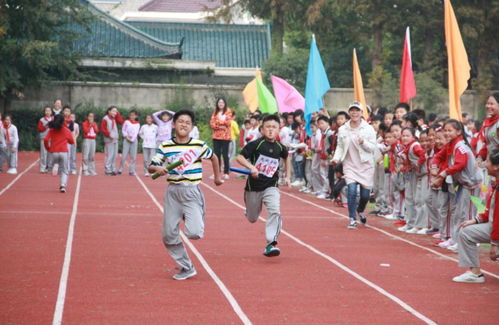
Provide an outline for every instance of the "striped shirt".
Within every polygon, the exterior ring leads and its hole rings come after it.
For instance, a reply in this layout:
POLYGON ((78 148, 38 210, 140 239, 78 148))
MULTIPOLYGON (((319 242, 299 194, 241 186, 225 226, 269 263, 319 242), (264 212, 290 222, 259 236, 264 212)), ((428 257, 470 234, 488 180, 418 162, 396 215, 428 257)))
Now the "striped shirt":
POLYGON ((152 158, 151 165, 156 166, 170 165, 180 160, 184 160, 184 163, 167 174, 167 181, 174 184, 191 185, 195 185, 200 183, 202 179, 202 159, 210 159, 213 154, 212 150, 203 140, 191 139, 185 144, 176 143, 174 137, 173 139, 163 142, 156 151, 156 155, 152 158))

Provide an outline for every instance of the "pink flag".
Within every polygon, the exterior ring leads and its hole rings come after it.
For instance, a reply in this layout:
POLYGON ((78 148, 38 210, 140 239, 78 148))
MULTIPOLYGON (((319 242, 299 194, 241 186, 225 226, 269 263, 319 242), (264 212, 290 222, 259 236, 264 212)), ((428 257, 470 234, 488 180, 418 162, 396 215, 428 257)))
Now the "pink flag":
POLYGON ((304 109, 305 104, 305 100, 303 96, 292 86, 284 80, 280 78, 275 76, 271 76, 274 92, 277 101, 279 112, 293 112, 298 109, 304 109))
POLYGON ((403 53, 402 65, 400 79, 400 102, 404 103, 408 103, 412 98, 416 96, 416 87, 412 67, 410 36, 409 27, 407 27, 405 38, 403 53))

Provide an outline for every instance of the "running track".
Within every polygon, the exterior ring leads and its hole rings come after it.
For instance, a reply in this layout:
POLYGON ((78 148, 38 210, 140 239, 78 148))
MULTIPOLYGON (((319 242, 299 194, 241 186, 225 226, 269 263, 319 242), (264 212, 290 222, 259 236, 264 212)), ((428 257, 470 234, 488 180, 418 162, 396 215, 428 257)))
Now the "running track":
MULTIPOLYGON (((281 257, 267 259, 261 255, 264 245, 264 223, 249 224, 243 216, 243 180, 233 178, 218 188, 207 178, 202 187, 207 203, 206 238, 192 242, 198 256, 189 250, 199 275, 186 281, 171 280, 175 267, 162 244, 160 234, 162 198, 166 186, 163 180, 153 181, 142 176, 94 177, 70 176, 68 193, 58 194, 58 177, 39 174, 36 153, 20 153, 19 175, 0 175, 0 324, 197 324, 493 324, 497 324, 496 306, 499 299, 499 264, 487 260, 487 250, 481 249, 482 268, 487 271, 485 285, 454 284, 450 278, 464 271, 455 262, 457 255, 432 246, 430 237, 398 233, 388 221, 373 216, 368 221, 369 226, 353 231, 346 228, 345 209, 334 208, 331 202, 300 194, 295 190, 283 188, 281 204, 284 226, 280 239, 281 257)), ((102 156, 98 155, 97 169, 102 173, 102 156)))

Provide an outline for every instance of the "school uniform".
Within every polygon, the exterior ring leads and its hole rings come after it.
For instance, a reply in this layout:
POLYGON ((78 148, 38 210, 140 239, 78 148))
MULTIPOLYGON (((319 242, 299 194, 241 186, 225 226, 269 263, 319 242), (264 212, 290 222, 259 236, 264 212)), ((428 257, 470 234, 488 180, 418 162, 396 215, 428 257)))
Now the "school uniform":
POLYGON ((44 116, 44 117, 40 118, 37 128, 40 138, 40 157, 39 170, 42 174, 48 171, 48 164, 49 166, 48 160, 49 156, 47 151, 44 145, 43 140, 48 132, 49 130, 49 125, 48 127, 49 122, 53 120, 52 116, 48 117, 48 118, 44 116))
POLYGON ((80 131, 79 124, 75 122, 73 122, 73 133, 75 140, 74 144, 69 145, 68 150, 69 148, 69 169, 71 173, 76 174, 77 170, 76 165, 77 142, 77 139, 79 135, 80 131))
POLYGON ((140 127, 139 134, 143 141, 142 145, 143 149, 144 171, 145 174, 148 175, 148 168, 150 164, 152 159, 156 152, 156 141, 158 126, 154 124, 145 124, 140 127))
POLYGON ((73 135, 69 129, 63 126, 60 130, 50 129, 44 139, 44 146, 51 153, 53 163, 59 164, 60 182, 60 187, 66 187, 67 183, 68 175, 68 144, 74 144, 74 139, 73 135))
POLYGON ((83 156, 82 163, 83 175, 96 175, 95 164, 96 140, 97 135, 99 131, 98 126, 96 122, 91 123, 87 120, 82 123, 83 133, 82 156, 83 156))
POLYGON ((129 172, 130 176, 135 174, 135 167, 137 154, 138 140, 138 136, 140 129, 140 122, 128 119, 124 123, 122 129, 123 140, 123 144, 121 162, 119 168, 119 173, 123 173, 124 166, 128 155, 130 155, 129 172))
POLYGON ((184 231, 186 236, 191 239, 201 239, 204 235, 205 200, 199 185, 202 179, 202 159, 211 159, 213 152, 204 141, 192 139, 187 143, 183 144, 177 143, 174 138, 161 144, 152 160, 151 165, 158 166, 168 165, 183 159, 184 164, 169 172, 166 178, 169 185, 164 196, 163 235, 163 242, 167 249, 170 256, 183 268, 189 270, 194 268, 182 241, 179 234, 179 225, 182 218, 185 223, 184 231))
POLYGON ((324 187, 323 181, 321 173, 321 160, 320 156, 322 151, 321 145, 321 141, 322 135, 320 129, 317 129, 315 133, 312 137, 311 142, 313 151, 311 163, 311 179, 312 191, 316 194, 321 194, 324 187))
POLYGON ((431 184, 431 180, 432 180, 430 171, 431 167, 431 162, 433 158, 435 153, 435 149, 431 150, 426 153, 426 163, 425 161, 426 175, 422 177, 424 177, 422 186, 423 192, 422 198, 421 198, 425 205, 424 211, 428 215, 427 220, 427 228, 434 230, 440 230, 441 216, 438 201, 438 196, 439 190, 432 188, 431 184))
POLYGON ((401 161, 403 154, 403 147, 398 141, 391 145, 389 154, 390 164, 389 171, 390 169, 390 176, 388 190, 393 216, 403 218, 405 214, 405 189, 404 182, 403 165, 401 161))
POLYGON ((0 119, 0 172, 2 172, 3 164, 3 162, 7 160, 7 152, 5 134, 5 130, 3 122, 0 119))
POLYGON ((172 130, 173 116, 175 112, 167 110, 165 111, 159 111, 152 114, 152 117, 154 121, 158 127, 156 141, 157 146, 158 148, 160 144, 165 141, 169 141, 171 139, 172 135, 172 130), (164 112, 168 112, 171 116, 171 118, 166 122, 163 121, 160 117, 160 115, 164 112))
POLYGON ((459 258, 459 266, 464 267, 480 267, 477 243, 489 243, 492 245, 499 246, 499 197, 498 193, 499 189, 499 180, 493 185, 494 189, 490 197, 488 198, 485 212, 476 217, 475 219, 478 223, 460 229, 457 237, 459 258))
POLYGON ((374 178, 373 194, 375 198, 375 210, 378 211, 381 215, 388 214, 390 211, 389 202, 385 184, 386 179, 385 175, 384 156, 384 152, 386 149, 386 147, 381 136, 377 141, 377 148, 374 153, 374 158, 376 162, 381 160, 381 163, 376 163, 375 169, 374 178))
POLYGON ((119 112, 114 119, 108 114, 102 119, 101 126, 101 130, 104 136, 105 165, 105 173, 109 175, 115 173, 115 163, 118 153, 118 144, 119 136, 117 123, 122 124, 123 121, 119 112))
POLYGON ((475 208, 472 203, 470 196, 475 196, 479 194, 479 187, 481 180, 481 174, 475 169, 475 158, 471 149, 464 141, 461 135, 449 143, 445 145, 439 153, 434 158, 432 163, 436 165, 445 162, 446 167, 444 170, 447 175, 444 181, 448 189, 448 196, 449 200, 447 210, 450 215, 450 234, 452 238, 456 238, 458 225, 466 220, 470 220, 475 214, 475 208))
POLYGON ((4 132, 6 159, 7 160, 9 169, 16 169, 18 161, 18 151, 19 139, 17 127, 12 124, 9 126, 4 128, 4 132))
POLYGON ((262 204, 265 205, 268 217, 266 223, 265 237, 268 245, 276 245, 282 226, 282 220, 280 210, 280 193, 278 189, 279 160, 288 158, 288 149, 278 141, 271 142, 263 138, 250 143, 243 148, 240 154, 248 160, 259 172, 258 178, 248 177, 246 183, 244 197, 246 208, 246 216, 248 220, 253 223, 257 221, 262 211, 262 204))
POLYGON ((497 136, 497 130, 499 127, 499 116, 497 117, 490 117, 486 118, 483 122, 482 128, 479 132, 477 138, 478 144, 479 142, 479 147, 475 148, 477 153, 477 157, 481 157, 482 160, 485 161, 489 153, 495 148, 499 147, 499 139, 497 136))
MULTIPOLYGON (((407 228, 422 228, 426 225, 417 216, 422 214, 421 197, 419 198, 419 202, 417 202, 418 192, 418 181, 419 175, 423 173, 421 170, 426 160, 426 153, 418 142, 414 140, 406 146, 405 151, 406 166, 405 167, 405 196, 406 220, 407 228)), ((420 182, 419 190, 422 190, 420 182)))

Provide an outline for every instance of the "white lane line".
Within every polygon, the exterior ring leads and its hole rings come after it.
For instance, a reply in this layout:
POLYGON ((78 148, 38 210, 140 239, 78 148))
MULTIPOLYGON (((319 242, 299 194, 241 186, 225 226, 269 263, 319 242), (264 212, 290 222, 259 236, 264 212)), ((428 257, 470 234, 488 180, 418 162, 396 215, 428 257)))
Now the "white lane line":
POLYGON ((80 167, 75 194, 71 216, 68 231, 64 261, 63 265, 59 284, 59 288, 53 320, 53 325, 57 325, 61 324, 62 320, 65 301, 71 258, 74 230, 76 216, 79 198, 81 181, 82 173, 82 168, 80 167))
MULTIPOLYGON (((413 315, 418 318, 426 324, 432 325, 436 325, 437 323, 422 314, 400 299, 379 286, 363 277, 354 271, 338 261, 308 244, 286 231, 281 230, 282 233, 300 245, 305 247, 320 256, 327 260, 355 278, 377 291, 381 294, 390 299, 399 305, 404 309, 413 315)), ((245 207, 212 187, 204 183, 201 184, 206 187, 215 193, 233 204, 238 207, 244 210, 245 207)), ((261 217, 259 219, 263 221, 267 221, 261 217)))
MULTIPOLYGON (((370 228, 386 235, 394 239, 402 241, 411 245, 427 251, 441 257, 458 263, 458 260, 454 258, 447 255, 441 253, 432 249, 418 244, 414 242, 399 236, 393 234, 389 232, 374 226, 366 224, 366 227, 370 228)), ((313 206, 344 218, 348 219, 348 216, 337 212, 300 197, 283 191, 280 192, 298 200, 309 204, 313 206)), ((481 269, 482 272, 488 275, 499 279, 499 275, 496 274, 483 269, 481 269)))
MULTIPOLYGON (((209 265, 205 259, 201 254, 191 242, 184 234, 181 230, 180 234, 183 241, 190 249, 198 259, 207 272, 217 285, 232 307, 234 311, 239 317, 243 324, 247 325, 251 325, 252 323, 247 316, 238 303, 234 297, 225 285, 220 279, 209 265)), ((144 189, 162 213, 164 213, 163 207, 157 200, 140 178, 136 175, 137 179, 144 189)))
POLYGON ((17 175, 13 180, 0 191, 0 196, 4 194, 9 188, 13 186, 13 184, 17 182, 18 178, 19 179, 28 171, 34 166, 38 163, 39 159, 38 159, 35 161, 22 172, 17 175))

